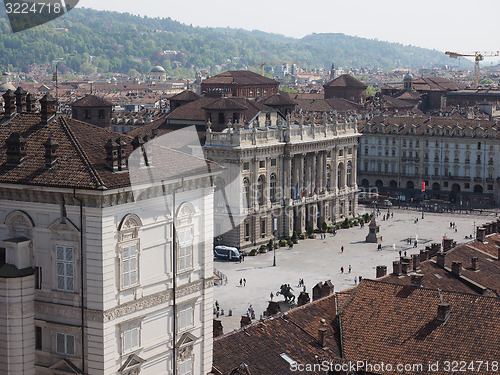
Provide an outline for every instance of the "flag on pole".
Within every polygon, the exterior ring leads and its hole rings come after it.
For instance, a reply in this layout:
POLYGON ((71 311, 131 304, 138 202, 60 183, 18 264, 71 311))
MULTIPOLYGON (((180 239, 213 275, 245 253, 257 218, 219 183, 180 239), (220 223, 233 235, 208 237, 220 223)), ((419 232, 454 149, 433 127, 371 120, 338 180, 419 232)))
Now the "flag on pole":
POLYGON ((422 181, 421 186, 421 192, 425 192, 425 183, 426 182, 422 181))

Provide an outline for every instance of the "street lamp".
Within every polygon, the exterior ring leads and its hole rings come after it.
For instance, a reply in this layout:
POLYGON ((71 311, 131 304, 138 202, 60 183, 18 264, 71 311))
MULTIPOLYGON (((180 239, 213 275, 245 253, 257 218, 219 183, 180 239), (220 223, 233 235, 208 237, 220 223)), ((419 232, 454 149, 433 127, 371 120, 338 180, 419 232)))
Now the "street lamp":
POLYGON ((424 219, 424 198, 425 186, 425 182, 422 182, 421 186, 422 198, 422 219, 424 219))

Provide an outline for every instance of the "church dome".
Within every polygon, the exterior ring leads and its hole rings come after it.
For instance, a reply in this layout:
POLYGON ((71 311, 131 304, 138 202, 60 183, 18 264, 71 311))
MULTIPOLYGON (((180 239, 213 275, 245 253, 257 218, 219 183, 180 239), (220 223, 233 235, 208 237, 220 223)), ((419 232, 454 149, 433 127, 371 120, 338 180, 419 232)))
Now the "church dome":
POLYGON ((414 76, 409 72, 404 76, 404 80, 413 80, 414 78, 414 76))
POLYGON ((154 66, 151 71, 151 73, 166 73, 165 69, 163 67, 159 66, 154 66))
POLYGON ((2 93, 2 94, 6 92, 10 89, 10 90, 14 91, 17 89, 10 83, 2 83, 4 84, 0 84, 0 93, 2 93))

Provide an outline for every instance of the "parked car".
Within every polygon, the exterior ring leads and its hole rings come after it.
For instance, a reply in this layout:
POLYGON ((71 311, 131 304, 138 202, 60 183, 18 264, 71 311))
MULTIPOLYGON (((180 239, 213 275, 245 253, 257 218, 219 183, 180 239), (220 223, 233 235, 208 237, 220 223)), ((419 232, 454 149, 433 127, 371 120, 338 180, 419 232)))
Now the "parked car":
POLYGON ((214 247, 214 257, 222 259, 225 259, 235 261, 239 261, 241 255, 237 248, 229 246, 221 245, 214 247))

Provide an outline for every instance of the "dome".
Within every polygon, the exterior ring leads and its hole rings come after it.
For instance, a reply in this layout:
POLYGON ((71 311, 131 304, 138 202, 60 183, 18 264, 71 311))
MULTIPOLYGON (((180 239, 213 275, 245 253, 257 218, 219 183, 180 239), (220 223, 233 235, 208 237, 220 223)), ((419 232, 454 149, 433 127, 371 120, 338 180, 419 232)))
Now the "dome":
POLYGON ((4 83, 0 85, 0 93, 2 93, 2 94, 8 91, 9 89, 13 91, 13 93, 16 89, 12 84, 8 83, 4 83))
POLYGON ((159 66, 154 66, 151 71, 151 73, 166 73, 165 69, 163 67, 159 66))
POLYGON ((413 80, 414 78, 414 76, 409 72, 404 76, 404 80, 413 80))

